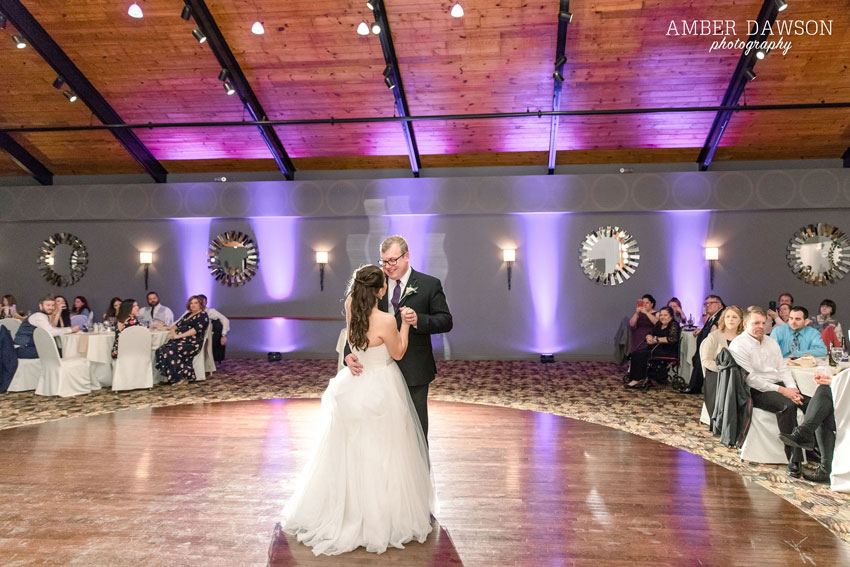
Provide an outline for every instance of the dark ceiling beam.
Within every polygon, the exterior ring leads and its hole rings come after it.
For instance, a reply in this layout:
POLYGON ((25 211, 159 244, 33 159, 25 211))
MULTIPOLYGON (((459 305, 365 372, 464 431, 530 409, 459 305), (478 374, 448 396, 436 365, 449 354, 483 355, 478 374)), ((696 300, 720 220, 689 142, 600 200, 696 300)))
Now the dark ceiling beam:
MULTIPOLYGON (((756 61, 756 50, 752 49, 748 54, 742 53, 723 98, 720 106, 736 106, 749 80, 746 75, 751 72, 756 61)), ((704 145, 698 157, 698 163, 700 171, 706 171, 711 163, 727 126, 733 114, 731 110, 722 110, 716 115, 708 134, 704 145)), ((760 32, 749 36, 748 40, 763 41, 767 38, 763 32, 765 22, 774 23, 778 14, 778 10, 774 0, 765 0, 757 18, 758 26, 755 31, 760 32)))
POLYGON ((848 147, 848 148, 844 153, 842 156, 843 162, 843 167, 846 168, 850 168, 850 147, 848 147))
MULTIPOLYGON (((64 81, 67 86, 85 103, 96 117, 104 124, 124 124, 123 120, 26 8, 17 0, 0 0, 0 9, 30 44, 64 81)), ((167 172, 138 138, 131 129, 116 129, 111 132, 129 153, 157 183, 166 183, 167 172)))
MULTIPOLYGON (((245 107, 251 115, 254 121, 262 122, 267 121, 267 116, 235 57, 225 39, 221 30, 215 21, 204 0, 184 0, 185 4, 190 7, 193 19, 205 36, 212 51, 222 68, 227 70, 228 78, 245 107)), ((293 180, 295 169, 294 165, 272 125, 263 124, 258 126, 259 131, 262 137, 279 168, 287 180, 293 180)))
MULTIPOLYGON (((553 94, 553 111, 560 111, 561 103, 561 96, 564 78, 563 72, 566 59, 565 49, 567 34, 567 29, 572 17, 569 11, 569 0, 561 0, 558 15, 558 25, 555 58, 555 64, 553 76, 554 89, 553 94)), ((559 115, 553 115, 551 119, 548 164, 548 174, 553 176, 555 169, 557 148, 557 133, 559 122, 559 115)))
MULTIPOLYGON (((402 82, 396 53, 394 48, 389 21, 387 17, 383 0, 376 0, 373 4, 374 20, 380 25, 381 31, 379 36, 386 65, 384 72, 385 83, 390 83, 394 85, 391 89, 394 99, 396 111, 399 117, 409 117, 410 113, 402 82)), ((411 166, 414 177, 420 177, 421 162, 412 122, 404 121, 402 126, 411 166)))
POLYGON ((17 164, 42 185, 53 185, 53 173, 18 143, 8 134, 0 132, 0 148, 7 152, 17 164))

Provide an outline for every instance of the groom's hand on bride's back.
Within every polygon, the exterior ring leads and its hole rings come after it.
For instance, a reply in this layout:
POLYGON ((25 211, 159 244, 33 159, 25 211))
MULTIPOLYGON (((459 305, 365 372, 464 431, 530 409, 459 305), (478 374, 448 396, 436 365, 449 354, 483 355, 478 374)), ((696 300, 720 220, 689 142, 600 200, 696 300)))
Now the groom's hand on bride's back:
POLYGON ((363 370, 362 364, 360 364, 356 355, 352 353, 346 355, 344 360, 350 371, 352 375, 357 376, 361 374, 363 370))

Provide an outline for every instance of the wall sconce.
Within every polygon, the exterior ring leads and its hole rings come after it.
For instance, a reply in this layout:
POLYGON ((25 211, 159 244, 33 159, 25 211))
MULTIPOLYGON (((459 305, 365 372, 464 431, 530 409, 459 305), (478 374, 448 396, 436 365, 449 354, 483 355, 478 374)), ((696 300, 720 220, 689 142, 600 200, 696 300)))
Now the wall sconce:
POLYGON ((705 247, 705 258, 709 261, 710 279, 710 287, 713 292, 714 285, 715 269, 716 262, 719 258, 719 248, 715 247, 705 247))
POLYGON ((325 266, 328 262, 328 251, 316 251, 316 262, 319 266, 320 280, 320 291, 323 291, 323 287, 325 266))
POLYGON ((140 264, 144 265, 144 273, 145 291, 148 291, 149 269, 150 265, 152 262, 152 252, 140 252, 139 259, 140 264))
POLYGON ((507 263, 507 285, 509 291, 511 288, 512 264, 516 261, 516 249, 503 249, 503 261, 507 263))

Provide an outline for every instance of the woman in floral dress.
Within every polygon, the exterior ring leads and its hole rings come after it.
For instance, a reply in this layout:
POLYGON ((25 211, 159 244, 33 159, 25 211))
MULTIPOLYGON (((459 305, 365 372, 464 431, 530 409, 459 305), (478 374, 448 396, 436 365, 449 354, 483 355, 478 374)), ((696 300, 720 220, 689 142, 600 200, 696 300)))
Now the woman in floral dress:
POLYGON ((197 296, 191 296, 185 308, 190 312, 173 325, 170 332, 170 340, 156 350, 156 368, 164 377, 168 378, 167 384, 174 384, 186 378, 190 383, 196 381, 193 365, 193 359, 200 351, 202 347, 205 333, 209 325, 209 318, 203 310, 201 299, 197 296))
POLYGON ((117 320, 114 343, 112 348, 111 355, 113 360, 117 359, 118 349, 119 333, 128 327, 140 325, 140 323, 136 318, 139 312, 139 306, 136 300, 132 299, 123 299, 117 313, 117 320))

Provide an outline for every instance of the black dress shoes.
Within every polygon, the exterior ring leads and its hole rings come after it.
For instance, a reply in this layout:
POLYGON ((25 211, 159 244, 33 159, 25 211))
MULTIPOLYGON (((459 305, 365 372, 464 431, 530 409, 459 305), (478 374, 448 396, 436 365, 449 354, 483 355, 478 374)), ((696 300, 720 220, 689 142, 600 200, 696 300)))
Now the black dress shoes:
POLYGON ((807 435, 805 432, 801 431, 799 427, 795 427, 791 434, 780 434, 779 437, 784 444, 790 446, 805 449, 813 449, 815 444, 814 435, 807 435))
POLYGON ((802 474, 802 467, 801 463, 792 461, 788 463, 786 473, 787 476, 797 479, 801 478, 802 474))
POLYGON ((809 473, 808 469, 803 471, 803 476, 806 480, 817 483, 830 483, 830 472, 827 471, 823 465, 820 465, 809 473))

